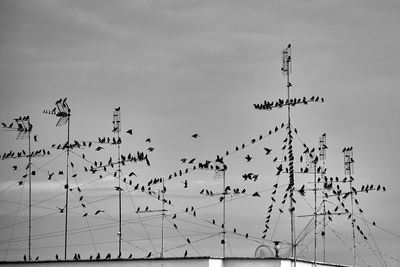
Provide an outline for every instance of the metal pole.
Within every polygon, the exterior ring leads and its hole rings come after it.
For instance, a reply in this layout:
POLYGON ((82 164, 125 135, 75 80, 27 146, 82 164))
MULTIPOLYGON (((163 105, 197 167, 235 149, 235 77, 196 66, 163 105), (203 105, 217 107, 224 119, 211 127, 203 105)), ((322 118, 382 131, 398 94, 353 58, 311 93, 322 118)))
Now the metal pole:
POLYGON ((163 258, 164 244, 164 225, 165 207, 165 199, 164 182, 164 176, 162 179, 162 220, 161 237, 161 255, 160 253, 161 258, 163 258))
MULTIPOLYGON (((290 201, 291 219, 291 238, 292 252, 292 256, 294 259, 294 266, 296 266, 296 249, 295 230, 295 217, 293 207, 293 202, 292 197, 290 197, 290 201)), ((287 99, 289 104, 290 98, 290 84, 289 75, 290 71, 289 69, 290 67, 288 63, 287 66, 287 99)), ((288 132, 290 132, 291 125, 290 108, 290 104, 287 105, 288 109, 288 123, 287 128, 288 126, 288 132)), ((291 190, 291 193, 293 193, 294 183, 294 173, 293 176, 293 182, 291 190)), ((291 136, 289 133, 289 138, 291 138, 291 136)))
POLYGON ((69 181, 68 171, 69 165, 69 154, 70 146, 69 148, 70 136, 70 112, 68 112, 68 116, 69 116, 68 120, 67 133, 67 147, 66 166, 66 183, 65 187, 66 193, 66 198, 65 203, 66 201, 65 208, 65 228, 64 241, 65 239, 64 246, 64 260, 68 259, 67 258, 67 242, 68 222, 68 201, 69 181))
POLYGON ((316 208, 317 202, 317 184, 316 173, 317 165, 315 161, 314 164, 314 264, 316 267, 317 255, 317 206, 316 208))
POLYGON ((121 257, 121 249, 122 231, 122 227, 121 223, 122 219, 121 208, 122 210, 121 191, 121 162, 120 158, 121 158, 120 146, 120 142, 118 142, 118 140, 120 140, 120 126, 121 121, 120 112, 119 110, 117 114, 120 115, 116 118, 120 121, 116 122, 118 123, 118 131, 117 129, 118 136, 117 143, 118 143, 117 148, 118 146, 118 171, 119 191, 118 189, 119 195, 119 224, 118 241, 119 243, 118 248, 119 246, 118 252, 119 250, 118 256, 121 257))
POLYGON ((350 189, 351 195, 350 193, 351 199, 351 217, 352 223, 351 221, 352 226, 352 230, 353 246, 353 262, 354 266, 357 266, 356 261, 356 249, 355 232, 355 225, 353 203, 354 199, 353 194, 354 193, 352 189, 352 179, 351 175, 349 175, 350 181, 350 189))
POLYGON ((32 228, 31 221, 31 180, 31 156, 31 135, 30 120, 28 117, 28 125, 29 129, 28 134, 28 157, 29 163, 28 161, 29 169, 29 226, 28 245, 28 258, 30 262, 31 260, 31 232, 32 228))
POLYGON ((223 259, 225 259, 226 247, 225 248, 226 238, 226 229, 225 225, 226 219, 226 202, 225 181, 225 170, 223 170, 223 191, 222 191, 224 196, 223 201, 223 242, 222 246, 223 250, 223 259))

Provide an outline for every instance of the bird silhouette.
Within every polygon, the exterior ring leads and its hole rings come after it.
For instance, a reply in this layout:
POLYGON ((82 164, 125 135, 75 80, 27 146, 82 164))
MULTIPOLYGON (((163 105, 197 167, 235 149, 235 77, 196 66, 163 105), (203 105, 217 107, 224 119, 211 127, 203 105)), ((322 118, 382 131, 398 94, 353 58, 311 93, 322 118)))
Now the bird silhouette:
POLYGON ((100 210, 100 209, 96 211, 95 214, 96 215, 97 215, 102 212, 105 212, 105 210, 100 210))
POLYGON ((186 251, 185 249, 184 258, 187 257, 188 251, 187 253, 187 249, 186 251))
POLYGON ((61 214, 62 213, 63 213, 65 208, 66 207, 62 208, 57 207, 57 208, 61 214))
POLYGON ((254 197, 261 197, 258 192, 256 192, 251 195, 254 197))
POLYGON ((199 136, 200 135, 196 133, 192 135, 192 138, 198 138, 199 136))
POLYGON ((249 154, 244 158, 248 161, 246 162, 250 162, 252 158, 249 154))
POLYGON ((125 132, 131 135, 133 134, 133 131, 134 130, 130 129, 127 131, 125 132))

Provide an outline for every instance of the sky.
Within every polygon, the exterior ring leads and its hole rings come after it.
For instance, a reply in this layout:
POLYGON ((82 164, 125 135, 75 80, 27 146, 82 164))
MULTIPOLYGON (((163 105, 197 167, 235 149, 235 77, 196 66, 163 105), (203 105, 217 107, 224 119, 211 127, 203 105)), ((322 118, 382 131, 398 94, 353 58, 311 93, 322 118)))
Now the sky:
MULTIPOLYGON (((264 243, 270 247, 272 240, 282 240, 286 251, 290 240, 290 224, 288 206, 283 206, 281 215, 275 208, 266 239, 261 239, 267 209, 271 202, 272 185, 279 181, 278 204, 288 180, 287 175, 275 176, 277 164, 273 159, 283 157, 282 143, 286 136, 285 127, 269 136, 268 131, 287 122, 287 109, 255 110, 252 104, 286 98, 286 78, 281 71, 281 52, 290 42, 292 50, 291 96, 298 98, 316 96, 324 97, 324 102, 292 107, 292 125, 299 131, 293 143, 296 157, 302 155, 303 143, 317 148, 319 137, 327 133, 327 177, 344 177, 342 147, 353 147, 355 188, 370 184, 386 186, 386 192, 359 193, 357 198, 364 214, 357 214, 358 224, 370 238, 366 243, 357 232, 359 266, 399 266, 400 252, 398 248, 400 219, 397 206, 400 201, 398 174, 399 126, 398 86, 400 82, 398 26, 400 22, 400 4, 397 0, 305 1, 208 1, 148 0, 88 1, 0 0, 0 121, 8 124, 20 116, 29 115, 38 142, 32 141, 32 149, 46 148, 52 156, 32 160, 37 173, 32 179, 32 256, 47 260, 64 254, 64 214, 59 213, 57 207, 63 207, 65 175, 57 175, 66 168, 66 151, 52 149, 51 145, 67 142, 67 126, 56 127, 57 118, 42 111, 54 109, 56 100, 66 97, 71 110, 70 135, 72 140, 95 140, 101 136, 112 136, 112 112, 117 107, 121 107, 122 129, 121 154, 145 150, 151 163, 127 163, 122 169, 123 175, 135 183, 146 184, 149 179, 164 177, 192 166, 181 162, 182 158, 196 158, 195 163, 211 160, 245 143, 250 145, 226 158, 226 185, 247 189, 247 194, 227 197, 226 224, 228 231, 227 256, 253 256, 257 246, 264 243), (243 181, 242 174, 251 172, 259 174, 259 181, 243 181), (251 138, 267 137, 251 145, 251 138), (265 155, 264 146, 272 149, 271 155, 265 155), (250 196, 255 191, 260 192, 260 198, 250 196), (56 172, 52 180, 46 179, 51 172, 56 172), (381 252, 384 260, 374 257, 381 252), (254 158, 246 163, 247 154, 254 158), (252 238, 243 238, 247 232, 252 238), (125 132, 133 129, 132 136, 125 132)), ((119 183, 110 170, 102 175, 83 172, 92 163, 117 157, 117 147, 105 145, 102 151, 87 148, 75 149, 69 159, 76 166, 69 171, 77 176, 70 181, 75 185, 70 198, 71 207, 68 258, 79 252, 85 258, 98 253, 117 255, 118 195, 114 187, 119 183), (97 209, 106 210, 99 215, 93 215, 97 209), (86 211, 80 204, 87 203, 86 211), (81 158, 83 152, 87 161, 81 158)), ((165 256, 183 256, 186 249, 189 256, 221 256, 221 228, 211 224, 212 219, 222 223, 222 207, 217 198, 198 194, 203 187, 218 192, 222 187, 222 179, 215 179, 213 171, 194 171, 166 182, 166 198, 172 201, 165 218, 165 256), (195 206, 197 217, 184 213, 173 215, 195 206)), ((26 159, 0 161, 0 260, 20 260, 27 251, 27 221, 28 183, 18 186, 25 172, 26 159)), ((160 201, 123 185, 123 256, 145 257, 150 252, 159 257, 160 247, 161 217, 160 212, 136 214, 136 208, 161 209, 160 201)), ((335 216, 326 232, 326 260, 351 265, 351 226, 346 216, 335 216)), ((2 131, 0 135, 0 152, 27 150, 27 140, 16 140, 16 132, 2 131)), ((306 198, 296 195, 297 205, 296 216, 313 214, 313 191, 307 191, 306 198)), ((299 257, 313 260, 313 229, 300 246, 299 257)), ((295 186, 312 188, 313 175, 296 175, 295 186)), ((296 232, 300 234, 311 217, 296 217, 296 232)), ((322 259, 322 239, 318 236, 318 260, 322 259)), ((318 230, 322 230, 320 217, 318 230)))

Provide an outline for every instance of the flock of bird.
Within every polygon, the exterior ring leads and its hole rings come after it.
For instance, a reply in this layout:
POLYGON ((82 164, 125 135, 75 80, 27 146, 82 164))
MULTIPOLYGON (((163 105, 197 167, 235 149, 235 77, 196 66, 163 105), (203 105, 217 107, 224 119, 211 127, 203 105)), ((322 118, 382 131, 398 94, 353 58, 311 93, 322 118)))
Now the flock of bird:
MULTIPOLYGON (((176 178, 180 179, 184 189, 189 187, 190 181, 181 179, 190 172, 198 170, 226 171, 227 167, 225 160, 234 153, 239 152, 261 141, 282 129, 286 128, 287 135, 283 142, 282 150, 284 154, 281 161, 276 156, 272 161, 278 163, 275 175, 279 178, 282 173, 288 174, 289 180, 283 197, 280 202, 279 212, 284 213, 284 205, 290 201, 289 213, 294 213, 296 206, 295 192, 304 197, 306 193, 305 184, 296 190, 294 176, 296 172, 305 174, 314 172, 319 174, 318 183, 323 183, 323 193, 325 198, 330 197, 330 193, 337 198, 338 204, 332 211, 327 211, 328 218, 332 222, 332 217, 342 212, 348 214, 348 218, 352 220, 352 224, 356 224, 356 220, 344 203, 349 194, 354 196, 361 192, 368 192, 372 190, 381 191, 386 191, 385 186, 363 185, 359 191, 352 187, 348 190, 342 189, 339 184, 344 184, 353 181, 353 177, 340 179, 326 176, 326 169, 320 166, 316 167, 319 162, 316 148, 310 148, 303 142, 304 150, 299 159, 301 163, 307 163, 307 167, 301 167, 299 171, 295 171, 294 164, 295 160, 293 149, 294 134, 297 134, 297 129, 289 124, 283 123, 262 134, 246 143, 242 143, 216 156, 214 160, 197 161, 197 159, 184 157, 180 159, 182 164, 188 164, 185 168, 177 170, 165 177, 167 181, 176 178)), ((130 163, 146 162, 147 167, 151 166, 148 154, 140 151, 126 155, 121 154, 119 159, 109 158, 108 162, 96 161, 90 162, 83 153, 79 156, 91 165, 84 167, 82 171, 93 174, 100 173, 99 178, 108 173, 113 173, 114 178, 118 178, 118 171, 114 170, 115 166, 130 163)), ((118 133, 118 137, 100 137, 92 141, 75 141, 58 144, 52 144, 52 149, 73 151, 77 149, 92 149, 97 152, 104 150, 104 145, 122 145, 122 138, 118 133)), ((248 193, 246 188, 240 188, 227 185, 222 192, 214 192, 209 188, 202 188, 199 195, 216 196, 219 202, 223 201, 227 195, 234 196, 242 195, 257 198, 263 197, 258 191, 248 193)), ((152 197, 156 196, 152 187, 163 182, 165 178, 153 178, 142 184, 134 182, 133 176, 137 177, 136 173, 130 172, 127 177, 121 177, 121 181, 133 190, 148 194, 152 197)), ((284 100, 280 99, 274 103, 265 101, 261 104, 254 104, 255 108, 261 110, 269 110, 276 107, 280 108, 286 105, 294 106, 301 103, 306 104, 310 102, 324 102, 323 97, 314 97, 309 98, 284 100)), ((278 178, 276 183, 272 187, 272 192, 270 196, 271 203, 268 207, 264 223, 265 228, 260 239, 265 239, 269 230, 273 210, 278 201, 277 191, 280 187, 278 178)), ((26 157, 51 156, 49 151, 42 149, 32 152, 28 156, 25 151, 4 153, 1 159, 12 159, 26 157)), ((56 102, 56 108, 46 113, 62 117, 70 116, 70 110, 65 100, 61 99, 56 102)), ((86 209, 86 203, 80 187, 71 188, 65 184, 65 190, 77 189, 79 193, 79 201, 83 209, 82 217, 86 218, 89 214, 86 209)), ((244 182, 257 182, 259 177, 257 173, 249 172, 242 175, 244 182)), ((196 208, 193 206, 184 208, 182 212, 196 217, 196 208)), ((158 199, 168 205, 174 206, 174 202, 156 194, 158 199)), ((235 227, 231 232, 249 239, 249 233, 240 233, 235 227)), ((147 205, 145 208, 137 207, 136 213, 145 212, 151 212, 147 205)), ((153 153, 154 149, 151 145, 151 138, 147 138, 144 142, 149 144, 148 151, 153 153)), ((99 216, 107 211, 103 209, 97 209, 92 215, 99 216)), ((246 163, 250 163, 253 157, 249 154, 243 157, 246 163)), ((100 252, 94 257, 90 256, 89 260, 101 260, 100 252)), ((264 147, 265 156, 271 155, 272 149, 264 147)), ((358 232, 367 239, 360 225, 356 225, 358 232)), ((55 172, 48 171, 48 180, 53 180, 55 172)), ((73 260, 81 260, 80 253, 75 253, 73 260)), ((11 129, 14 125, 2 123, 4 128, 11 129)), ((64 213, 65 207, 56 207, 59 213, 64 213)), ((195 140, 201 136, 195 132, 191 137, 195 140)), ((107 260, 112 258, 110 252, 102 259, 107 260)), ((212 225, 216 225, 216 220, 212 219, 207 221, 212 225)), ((125 134, 133 135, 133 129, 128 129, 125 134)), ((123 191, 123 187, 115 186, 115 191, 123 191)), ((147 257, 153 257, 155 252, 148 252, 147 257)), ((163 194, 168 190, 165 185, 162 189, 163 194)), ((172 221, 178 217, 176 213, 172 215, 172 221)), ((57 175, 64 175, 64 171, 59 170, 57 175)), ((69 162, 69 167, 74 168, 73 162, 69 162)), ((188 250, 184 251, 184 257, 188 256, 188 250)), ((186 243, 191 245, 191 240, 187 238, 186 243)), ((29 117, 21 117, 20 119, 29 120, 29 117)), ((12 170, 16 171, 18 167, 14 165, 12 170)), ((26 129, 19 125, 16 129, 26 129)), ((174 228, 179 228, 177 224, 173 223, 174 228)), ((76 179, 77 172, 71 176, 76 179)), ((118 129, 114 128, 112 132, 116 133, 118 129)), ((353 148, 344 148, 344 152, 353 148)), ((358 207, 359 202, 356 198, 355 202, 358 207)), ((37 141, 36 134, 33 141, 37 141)), ((326 149, 326 146, 318 149, 326 149)), ((359 213, 363 212, 359 207, 359 213)), ((222 244, 226 240, 220 240, 222 244)), ((127 258, 133 258, 132 254, 127 258)), ((58 254, 55 260, 59 260, 58 254)), ((321 236, 326 234, 322 231, 321 236)), ((18 184, 22 184, 21 180, 18 184)))

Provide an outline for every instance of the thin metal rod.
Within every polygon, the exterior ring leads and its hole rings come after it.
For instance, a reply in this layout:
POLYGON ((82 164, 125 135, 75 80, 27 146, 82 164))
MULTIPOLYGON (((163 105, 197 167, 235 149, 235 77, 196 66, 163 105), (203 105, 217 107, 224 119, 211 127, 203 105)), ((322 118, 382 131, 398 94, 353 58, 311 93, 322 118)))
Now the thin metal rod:
POLYGON ((225 259, 226 253, 226 225, 225 227, 226 219, 226 200, 225 183, 225 170, 223 170, 223 191, 222 191, 224 195, 223 202, 223 242, 222 246, 223 252, 223 259, 225 259))
MULTIPOLYGON (((295 216, 293 208, 293 201, 291 196, 290 200, 291 220, 291 236, 292 256, 294 259, 294 266, 296 266, 296 247, 295 228, 295 216)), ((289 69, 289 65, 288 64, 287 75, 287 100, 289 103, 290 99, 290 81, 289 76, 290 71, 289 69)), ((290 109, 290 105, 288 105, 288 123, 287 128, 288 126, 288 132, 290 132, 291 122, 290 109)), ((291 191, 291 193, 293 193, 294 183, 294 173, 293 176, 293 183, 291 191)), ((291 138, 290 135, 289 133, 289 138, 291 138)))
POLYGON ((119 110, 117 114, 118 114, 117 119, 119 120, 118 125, 118 131, 117 129, 118 136, 117 143, 118 143, 117 148, 118 146, 118 175, 119 191, 118 189, 119 195, 119 223, 118 242, 118 256, 121 257, 121 253, 122 229, 122 211, 121 213, 122 207, 122 203, 121 198, 122 196, 121 191, 121 162, 120 157, 121 159, 120 142, 119 143, 118 140, 120 140, 120 126, 121 121, 120 112, 119 110))
POLYGON ((317 165, 315 161, 314 164, 314 264, 316 267, 317 255, 317 177, 317 171, 316 173, 317 165))
POLYGON ((161 252, 160 257, 163 258, 164 246, 164 226, 165 208, 165 201, 164 178, 162 178, 162 216, 161 221, 162 225, 161 230, 161 252))
POLYGON ((28 125, 29 129, 28 134, 28 154, 29 178, 29 223, 28 246, 28 260, 31 261, 31 235, 32 227, 31 208, 32 207, 31 200, 31 172, 32 174, 31 165, 31 156, 32 158, 31 151, 31 135, 30 120, 28 117, 28 125))
MULTIPOLYGON (((326 262, 326 203, 325 194, 322 195, 324 195, 323 198, 323 229, 324 235, 322 236, 323 242, 323 262, 326 262)), ((321 173, 321 180, 323 180, 325 173, 325 159, 323 162, 323 170, 321 173)))
POLYGON ((355 193, 352 190, 352 179, 351 174, 349 175, 350 181, 350 189, 351 195, 350 193, 351 199, 351 221, 352 229, 353 247, 353 262, 354 266, 358 266, 356 264, 356 248, 355 231, 355 224, 353 203, 354 201, 353 193, 355 193))
POLYGON ((69 168, 69 155, 70 149, 69 145, 70 141, 70 111, 68 114, 67 137, 67 146, 66 165, 66 182, 65 189, 66 193, 65 202, 65 219, 64 248, 64 260, 67 260, 67 250, 68 230, 68 203, 69 183, 69 172, 68 174, 69 168))

